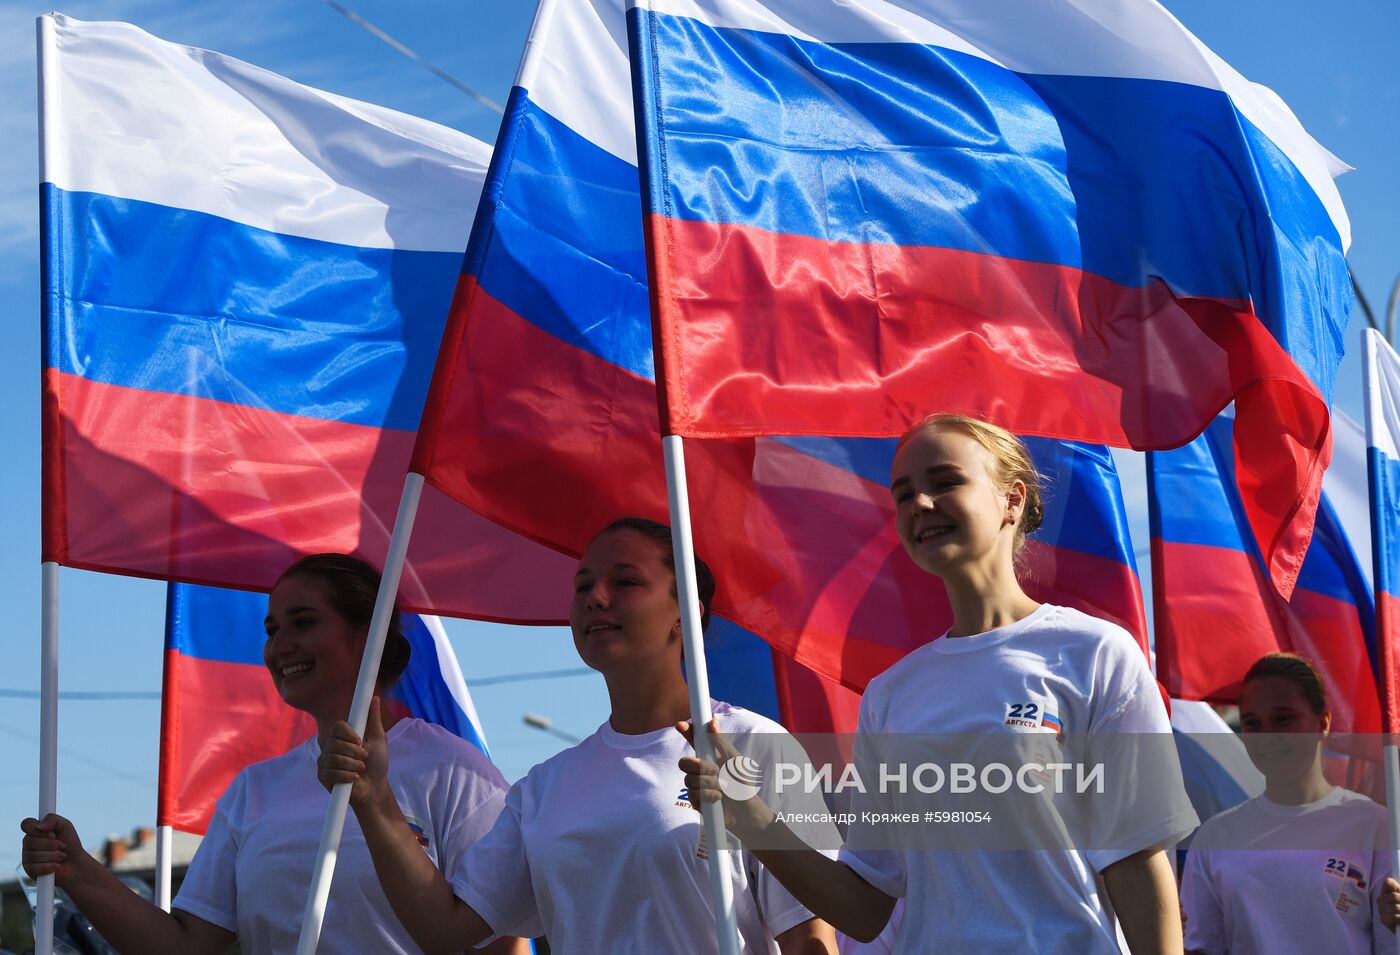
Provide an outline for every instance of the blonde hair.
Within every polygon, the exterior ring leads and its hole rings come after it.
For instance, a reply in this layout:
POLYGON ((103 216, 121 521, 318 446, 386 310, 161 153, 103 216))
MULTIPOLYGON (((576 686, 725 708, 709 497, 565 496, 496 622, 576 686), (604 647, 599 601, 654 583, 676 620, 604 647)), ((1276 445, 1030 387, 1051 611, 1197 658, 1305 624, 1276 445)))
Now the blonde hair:
POLYGON ((1044 518, 1044 506, 1041 475, 1036 468, 1025 445, 1019 437, 1006 429, 974 417, 950 413, 938 413, 927 416, 907 430, 896 445, 896 451, 901 448, 915 435, 924 431, 941 429, 955 431, 971 438, 987 450, 996 464, 992 477, 1003 490, 1018 481, 1023 483, 1026 493, 1022 517, 1016 524, 1014 552, 1019 554, 1027 535, 1039 528, 1044 518))

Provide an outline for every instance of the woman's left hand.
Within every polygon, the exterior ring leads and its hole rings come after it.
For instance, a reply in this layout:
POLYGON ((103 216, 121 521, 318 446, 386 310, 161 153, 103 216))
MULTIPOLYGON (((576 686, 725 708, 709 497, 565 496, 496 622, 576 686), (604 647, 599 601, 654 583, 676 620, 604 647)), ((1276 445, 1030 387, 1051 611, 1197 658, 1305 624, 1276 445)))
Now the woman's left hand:
POLYGON ((364 806, 387 789, 388 747, 380 716, 380 701, 377 697, 372 700, 367 720, 365 736, 363 740, 346 721, 338 721, 320 740, 321 754, 317 761, 318 779, 329 791, 335 784, 352 783, 350 801, 352 806, 364 806))
POLYGON ((1385 927, 1392 932, 1396 931, 1397 922, 1400 922, 1400 882, 1393 878, 1387 878, 1382 885, 1377 904, 1377 913, 1385 927))

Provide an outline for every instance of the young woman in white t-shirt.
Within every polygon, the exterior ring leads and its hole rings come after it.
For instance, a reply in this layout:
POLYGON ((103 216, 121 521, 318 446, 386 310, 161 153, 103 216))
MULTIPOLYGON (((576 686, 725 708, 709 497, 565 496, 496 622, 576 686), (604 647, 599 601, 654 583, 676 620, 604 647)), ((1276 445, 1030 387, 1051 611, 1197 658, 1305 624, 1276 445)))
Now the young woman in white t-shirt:
POLYGON ((1383 808, 1365 796, 1329 784, 1322 771, 1323 742, 1331 723, 1322 681, 1308 660, 1290 653, 1272 653, 1255 662, 1242 681, 1240 703, 1242 737, 1252 761, 1265 777, 1265 793, 1209 819, 1193 839, 1182 877, 1182 897, 1187 951, 1196 955, 1267 955, 1282 952, 1325 952, 1331 955, 1389 955, 1395 951, 1395 924, 1400 902, 1400 885, 1391 875, 1388 822, 1383 808))
MULTIPOLYGON (((1123 629, 1067 608, 1038 604, 1017 581, 1015 556, 1043 516, 1039 479, 1025 447, 1013 434, 973 418, 939 414, 910 429, 898 446, 890 475, 898 535, 915 564, 943 581, 955 620, 947 635, 913 652, 870 683, 861 703, 855 763, 867 787, 876 785, 877 769, 862 759, 891 734, 1049 734, 1026 739, 1031 746, 1053 745, 1060 733, 1170 733, 1163 702, 1138 645, 1123 629)), ((1176 770, 1175 783, 1134 794, 1139 814, 1126 848, 1053 851, 887 849, 881 852, 846 848, 837 862, 796 845, 763 800, 723 801, 731 828, 788 887, 810 909, 853 938, 870 939, 882 931, 898 897, 905 901, 897 952, 976 953, 1022 951, 1084 955, 1119 951, 1107 898, 1133 954, 1181 952, 1181 927, 1173 872, 1163 849, 1196 826, 1176 770)), ((681 761, 691 800, 721 800, 717 767, 691 756, 681 761)))
MULTIPOLYGON (((285 754, 244 768, 220 799, 207 834, 168 913, 132 892, 84 850, 72 822, 56 814, 23 821, 23 866, 32 878, 50 874, 102 936, 122 953, 224 953, 236 940, 246 955, 288 955, 295 951, 304 902, 329 798, 315 779, 316 738, 285 754)), ((280 577, 269 598, 263 659, 279 694, 287 704, 312 716, 323 732, 349 711, 380 577, 366 562, 345 555, 320 553, 297 561, 280 577)), ((420 856, 449 868, 489 829, 502 809, 506 782, 478 748, 442 729, 409 717, 390 721, 392 737, 415 757, 404 769, 412 778, 391 781, 413 813, 420 856)), ((354 826, 346 828, 319 952, 344 955, 368 951, 409 954, 417 950, 390 910, 354 826)), ((381 689, 391 686, 406 668, 412 650, 394 614, 377 683, 381 689)), ((519 955, 529 950, 525 940, 507 937, 490 950, 495 955, 519 955)))
MULTIPOLYGON (((718 954, 707 850, 700 845, 700 822, 687 801, 678 761, 687 746, 672 727, 689 713, 689 696, 682 672, 680 619, 670 529, 651 520, 625 517, 601 531, 587 547, 576 572, 570 624, 581 660, 605 677, 612 715, 592 736, 537 766, 512 787, 496 827, 467 854, 458 870, 443 879, 406 835, 398 804, 383 779, 397 755, 391 738, 386 745, 372 708, 363 746, 348 724, 338 723, 320 761, 322 783, 353 782, 351 802, 394 910, 426 953, 458 953, 500 933, 545 934, 555 955, 718 954)), ((836 955, 834 932, 799 903, 747 852, 727 852, 743 953, 756 955, 836 955)), ((781 727, 759 715, 716 702, 716 719, 730 734, 781 734, 781 727)), ((698 589, 705 623, 716 586, 711 572, 697 559, 698 589)))

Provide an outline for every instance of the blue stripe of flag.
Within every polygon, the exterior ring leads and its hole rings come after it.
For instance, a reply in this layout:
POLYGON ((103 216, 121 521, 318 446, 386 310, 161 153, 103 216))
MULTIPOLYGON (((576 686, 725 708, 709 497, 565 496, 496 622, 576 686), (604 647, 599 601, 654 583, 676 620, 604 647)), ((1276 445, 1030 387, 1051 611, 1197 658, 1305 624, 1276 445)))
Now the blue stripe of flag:
POLYGON ((1237 111, 1226 93, 1189 84, 1133 78, 1020 74, 972 55, 914 43, 821 43, 779 34, 726 28, 633 9, 628 16, 652 18, 661 113, 666 132, 664 209, 673 218, 742 225, 829 241, 947 248, 1080 269, 1132 288, 1160 279, 1179 294, 1252 301, 1265 326, 1328 397, 1352 298, 1340 238, 1320 200, 1288 157, 1237 111), (1284 290, 1284 275, 1313 275, 1320 294, 1291 285, 1284 290))
POLYGON ((48 367, 104 384, 218 400, 309 418, 416 431, 462 259, 458 254, 353 247, 278 234, 202 213, 92 193, 68 192, 44 183, 41 197, 51 222, 49 262, 62 262, 69 274, 54 279, 53 287, 67 289, 70 297, 53 300, 44 357, 48 367))

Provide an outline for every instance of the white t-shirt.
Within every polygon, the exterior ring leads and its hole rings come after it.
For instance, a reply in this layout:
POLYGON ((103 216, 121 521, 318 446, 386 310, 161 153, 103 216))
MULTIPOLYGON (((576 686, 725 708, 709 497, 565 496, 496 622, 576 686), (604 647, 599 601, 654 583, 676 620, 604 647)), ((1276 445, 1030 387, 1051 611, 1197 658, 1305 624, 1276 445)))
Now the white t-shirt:
MULTIPOLYGON (((451 881, 455 892, 501 935, 546 935, 556 955, 718 954, 707 857, 700 856, 701 817, 689 804, 678 760, 692 750, 679 733, 671 727, 640 735, 621 735, 606 722, 586 740, 540 764, 512 787, 495 828, 469 851, 451 881)), ((813 917, 746 849, 722 851, 730 868, 738 924, 744 953, 777 953, 773 937, 813 917)), ((712 708, 721 730, 742 749, 746 734, 784 734, 782 727, 763 716, 716 701, 712 708)), ((831 824, 825 846, 839 845, 839 836, 831 824)), ((759 793, 773 798, 768 779, 759 793)), ((816 794, 816 811, 826 809, 816 794)))
MULTIPOLYGON (((301 919, 330 796, 315 776, 319 745, 314 737, 284 755, 248 766, 236 777, 218 803, 206 837, 196 853, 173 906, 236 933, 244 955, 277 955, 296 952, 301 919)), ((403 718, 386 733, 390 750, 389 783, 420 843, 442 872, 451 873, 466 850, 492 827, 504 804, 506 781, 479 749, 436 725, 403 718)), ((381 887, 354 812, 347 816, 318 951, 324 955, 357 955, 364 952, 421 953, 398 921, 381 887)))
MULTIPOLYGON (((1118 840, 1119 849, 1034 851, 975 849, 937 851, 842 849, 841 859, 876 888, 906 902, 896 953, 976 953, 1026 951, 1088 955, 1119 952, 1113 920, 1098 892, 1097 873, 1117 861, 1149 846, 1173 843, 1199 825, 1180 780, 1164 704, 1139 645, 1121 628, 1073 609, 1046 604, 1010 626, 967 637, 941 638, 911 653, 870 683, 861 703, 855 761, 865 779, 877 776, 871 756, 884 734, 983 734, 1039 732, 1052 744, 1055 725, 1067 734, 1164 733, 1172 762, 1167 782, 1134 797, 1132 819, 1149 821, 1118 840)), ((858 794, 853 809, 881 808, 858 794)), ((1096 820, 1095 825, 1110 826, 1114 820, 1096 820)))
POLYGON ((1384 809, 1366 797, 1342 788, 1336 788, 1317 802, 1296 806, 1278 805, 1261 795, 1207 820, 1193 839, 1182 877, 1182 903, 1186 916, 1186 949, 1216 955, 1273 955, 1285 952, 1326 953, 1330 955, 1376 955, 1395 952, 1395 936, 1381 924, 1375 905, 1385 879, 1391 875, 1388 846, 1388 825, 1384 809), (1330 846, 1325 849, 1304 849, 1299 846, 1330 846))

